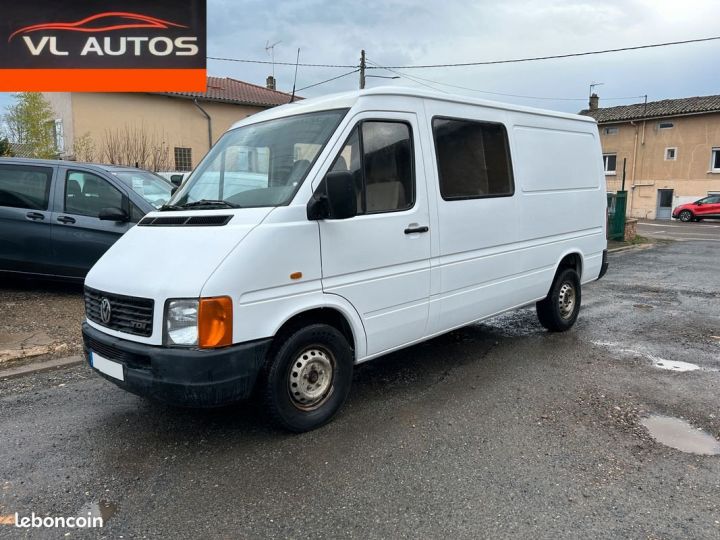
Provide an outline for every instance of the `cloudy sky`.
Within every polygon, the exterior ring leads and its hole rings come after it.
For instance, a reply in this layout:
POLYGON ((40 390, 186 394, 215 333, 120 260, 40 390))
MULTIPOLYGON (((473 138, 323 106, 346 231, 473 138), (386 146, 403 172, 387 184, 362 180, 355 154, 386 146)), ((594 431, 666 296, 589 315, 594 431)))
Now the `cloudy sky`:
MULTIPOLYGON (((386 66, 484 61, 550 55, 707 37, 720 34, 716 26, 720 16, 720 3, 716 0, 422 0, 292 0, 208 0, 209 56, 269 60, 265 44, 280 41, 275 50, 276 61, 294 62, 299 47, 301 63, 356 65, 363 47, 370 61, 386 66)), ((603 106, 643 101, 635 96, 648 95, 649 100, 720 93, 719 40, 705 43, 567 59, 506 65, 398 71, 423 80, 368 78, 368 87, 384 84, 427 85, 451 92, 573 112, 585 107, 590 83, 603 82, 597 89, 603 106), (532 99, 486 94, 482 91, 553 99, 532 99), (467 90, 441 85, 437 82, 475 90, 467 90)), ((263 84, 273 66, 210 60, 208 73, 263 84)), ((299 68, 297 84, 299 88, 351 71, 346 68, 299 68)), ((358 87, 357 73, 299 93, 305 97, 358 87)), ((294 67, 275 66, 279 89, 289 91, 292 87, 294 67)), ((9 96, 0 94, 0 108, 9 103, 9 96)), ((394 75, 378 69, 368 73, 375 75, 394 75)))

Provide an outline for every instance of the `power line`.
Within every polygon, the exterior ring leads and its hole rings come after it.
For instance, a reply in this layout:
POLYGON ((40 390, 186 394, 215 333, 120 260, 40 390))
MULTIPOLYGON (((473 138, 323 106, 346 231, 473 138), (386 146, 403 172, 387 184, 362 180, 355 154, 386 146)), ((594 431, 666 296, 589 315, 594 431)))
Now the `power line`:
MULTIPOLYGON (((587 97, 580 98, 537 96, 522 95, 482 90, 434 80, 414 75, 411 77, 406 74, 395 71, 384 67, 372 61, 368 60, 368 62, 380 69, 384 69, 419 84, 423 81, 430 83, 484 94, 508 97, 537 100, 562 101, 587 101, 587 97)), ((603 98, 604 101, 613 100, 623 100, 644 98, 646 95, 640 95, 636 96, 614 97, 603 98)), ((438 90, 440 89, 425 85, 426 86, 438 90)))
MULTIPOLYGON (((216 57, 208 56, 207 59, 210 60, 244 63, 261 64, 269 64, 291 66, 296 66, 296 63, 292 62, 275 62, 264 60, 259 60, 243 59, 220 57, 216 57)), ((356 68, 359 66, 353 65, 323 64, 304 63, 300 63, 299 66, 304 67, 338 68, 356 68)))
POLYGON ((701 38, 635 46, 582 52, 578 53, 570 53, 554 55, 502 60, 471 62, 438 64, 394 66, 388 66, 383 69, 420 69, 450 67, 461 67, 489 65, 515 63, 537 61, 594 55, 636 50, 687 44, 720 40, 720 36, 701 38))
MULTIPOLYGON (((687 44, 720 40, 720 36, 712 36, 714 37, 699 38, 618 48, 597 50, 575 53, 501 60, 454 63, 394 66, 383 66, 382 69, 422 69, 452 67, 463 67, 528 62, 603 54, 687 44)), ((296 66, 294 62, 274 62, 267 60, 258 60, 208 56, 207 60, 257 64, 271 64, 289 66, 296 66)), ((302 63, 298 66, 305 67, 330 68, 359 68, 359 65, 345 64, 302 63)), ((380 69, 380 67, 373 67, 373 69, 380 69)))
MULTIPOLYGON (((419 78, 395 71, 393 69, 382 66, 368 59, 366 63, 371 64, 371 68, 386 70, 397 75, 398 76, 409 80, 415 82, 415 83, 428 88, 442 92, 447 93, 440 88, 426 84, 420 81, 419 78)), ((427 81, 430 82, 435 82, 433 81, 427 81)))
POLYGON ((297 90, 298 92, 304 90, 311 88, 330 82, 350 75, 359 72, 359 68, 354 70, 338 76, 309 85, 304 87, 297 90))

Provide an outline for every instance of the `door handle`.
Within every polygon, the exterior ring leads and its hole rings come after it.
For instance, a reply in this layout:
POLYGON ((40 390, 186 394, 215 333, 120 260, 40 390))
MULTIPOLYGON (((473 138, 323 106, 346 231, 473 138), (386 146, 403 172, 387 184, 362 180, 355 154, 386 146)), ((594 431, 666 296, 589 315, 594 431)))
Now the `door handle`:
POLYGON ((44 220, 45 218, 44 214, 37 212, 29 212, 25 215, 28 219, 36 221, 40 220, 44 220))
POLYGON ((67 216, 61 216, 57 218, 57 222, 58 221, 65 224, 72 224, 77 222, 74 218, 67 216))
POLYGON ((404 230, 404 233, 407 234, 420 233, 424 233, 429 231, 429 227, 427 226, 418 226, 414 227, 409 227, 404 230))

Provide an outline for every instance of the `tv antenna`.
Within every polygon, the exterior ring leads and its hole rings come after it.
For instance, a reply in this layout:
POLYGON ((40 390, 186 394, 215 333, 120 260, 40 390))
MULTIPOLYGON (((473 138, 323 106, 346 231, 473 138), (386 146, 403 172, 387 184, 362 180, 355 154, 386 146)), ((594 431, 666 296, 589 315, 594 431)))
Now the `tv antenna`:
POLYGON ((270 44, 269 39, 268 41, 267 39, 265 48, 266 52, 267 53, 271 56, 272 66, 272 75, 274 79, 275 74, 274 70, 275 66, 274 55, 274 49, 277 45, 281 43, 281 41, 276 42, 271 45, 270 44))
POLYGON ((602 82, 592 82, 589 86, 589 97, 591 97, 593 93, 595 87, 600 86, 605 84, 602 82))

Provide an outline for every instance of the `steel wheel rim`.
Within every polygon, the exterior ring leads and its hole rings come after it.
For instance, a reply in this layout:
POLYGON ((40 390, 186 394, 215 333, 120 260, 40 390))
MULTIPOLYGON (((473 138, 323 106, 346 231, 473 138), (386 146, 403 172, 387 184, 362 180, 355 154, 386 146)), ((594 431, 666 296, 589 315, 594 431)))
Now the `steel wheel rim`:
POLYGON ((288 371, 288 390, 294 406, 303 410, 312 410, 322 405, 332 393, 335 368, 335 360, 333 355, 325 349, 317 346, 305 348, 296 358, 288 371))
POLYGON ((572 315, 575 307, 576 297, 574 285, 565 281, 560 288, 558 300, 560 315, 563 319, 569 319, 572 315))

